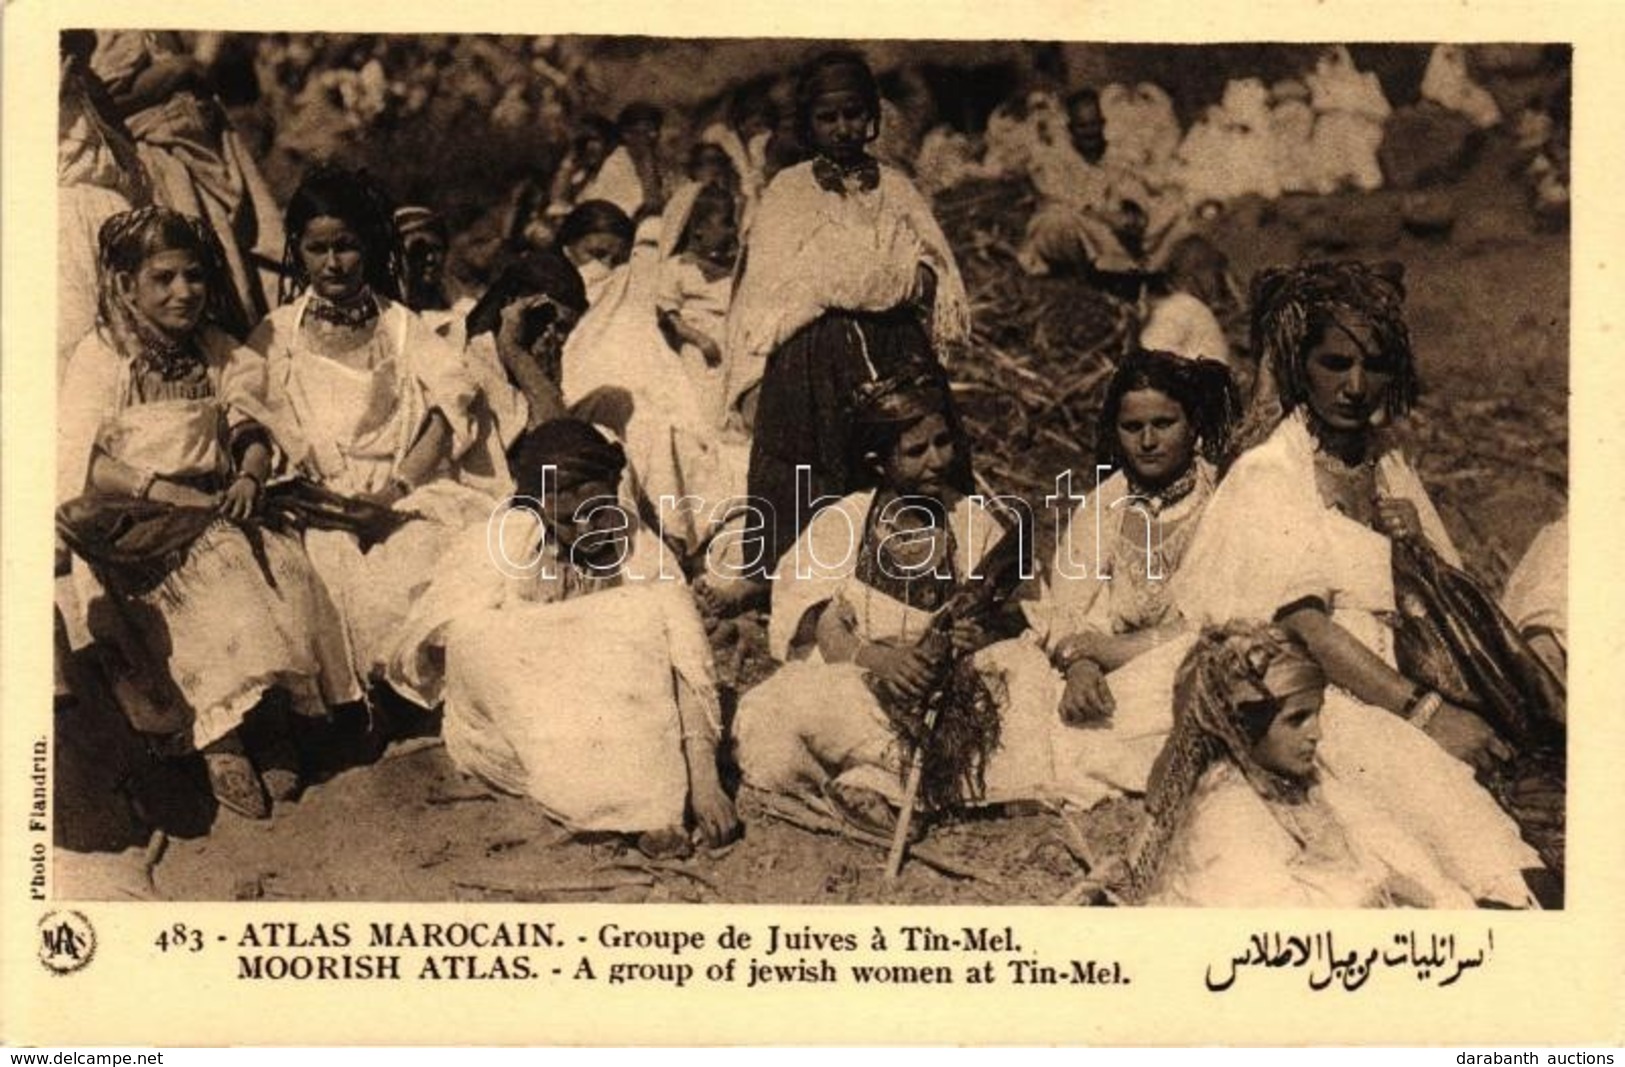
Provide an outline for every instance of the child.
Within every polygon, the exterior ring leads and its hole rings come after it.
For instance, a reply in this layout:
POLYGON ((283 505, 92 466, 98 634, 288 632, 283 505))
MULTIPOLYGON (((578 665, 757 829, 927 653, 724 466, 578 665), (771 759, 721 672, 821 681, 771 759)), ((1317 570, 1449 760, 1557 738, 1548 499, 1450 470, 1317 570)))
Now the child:
POLYGON ((1129 897, 1149 904, 1236 907, 1472 907, 1474 898, 1443 871, 1428 848, 1363 800, 1339 776, 1324 772, 1318 756, 1326 675, 1306 648, 1282 630, 1238 621, 1205 633, 1179 668, 1174 701, 1174 729, 1152 775, 1146 802, 1152 821, 1134 852, 1129 879, 1129 897))
POLYGON ((754 218, 724 347, 724 409, 754 415, 748 491, 771 521, 752 531, 741 581, 705 585, 700 593, 715 610, 735 610, 766 595, 766 577, 821 504, 850 491, 848 399, 860 382, 918 367, 944 378, 934 348, 969 334, 969 307, 953 254, 926 201, 901 173, 878 163, 866 149, 879 133, 880 100, 876 80, 861 55, 839 50, 814 59, 797 84, 796 111, 803 141, 815 157, 776 174, 754 218))
POLYGON ((734 196, 721 185, 707 184, 696 190, 671 256, 663 260, 655 301, 661 327, 672 347, 679 351, 704 411, 713 412, 720 407, 722 344, 739 245, 737 207, 734 196))

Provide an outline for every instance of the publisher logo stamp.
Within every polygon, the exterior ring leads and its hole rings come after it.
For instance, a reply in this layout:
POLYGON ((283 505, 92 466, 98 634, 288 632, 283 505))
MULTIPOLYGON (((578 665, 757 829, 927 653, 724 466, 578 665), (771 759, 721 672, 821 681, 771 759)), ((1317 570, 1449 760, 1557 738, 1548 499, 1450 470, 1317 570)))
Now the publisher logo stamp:
POLYGON ((45 914, 38 924, 38 956, 42 966, 54 974, 63 975, 79 971, 90 963, 95 953, 96 941, 94 930, 86 916, 78 911, 53 911, 45 914))

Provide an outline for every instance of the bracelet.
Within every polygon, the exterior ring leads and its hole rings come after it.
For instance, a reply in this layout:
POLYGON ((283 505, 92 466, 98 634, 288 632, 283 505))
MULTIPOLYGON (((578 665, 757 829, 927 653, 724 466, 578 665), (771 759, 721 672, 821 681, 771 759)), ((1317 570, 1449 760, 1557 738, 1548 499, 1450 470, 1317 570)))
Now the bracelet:
POLYGON ((1425 686, 1416 685, 1402 706, 1399 712, 1400 717, 1407 720, 1412 718, 1418 706, 1430 692, 1425 686))
POLYGON ((1414 711, 1409 717, 1410 723, 1419 730, 1425 730, 1427 726, 1444 704, 1444 700, 1440 693, 1429 691, 1417 703, 1414 711))
POLYGON ((397 474, 390 478, 388 484, 399 491, 402 497, 408 496, 415 490, 415 486, 401 475, 397 474))
POLYGON ((242 471, 237 474, 237 480, 249 479, 254 485, 255 494, 258 495, 263 489, 263 481, 259 476, 247 471, 242 471))
POLYGON ((1064 675, 1079 663, 1091 659, 1089 655, 1079 647, 1069 651, 1066 647, 1067 639, 1062 639, 1049 657, 1052 665, 1057 671, 1064 675))

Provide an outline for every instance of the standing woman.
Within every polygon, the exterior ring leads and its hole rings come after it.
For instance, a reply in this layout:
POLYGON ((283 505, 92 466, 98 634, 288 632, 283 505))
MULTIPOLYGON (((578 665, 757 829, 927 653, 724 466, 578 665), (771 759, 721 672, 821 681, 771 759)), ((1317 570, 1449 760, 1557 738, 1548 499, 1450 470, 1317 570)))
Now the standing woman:
POLYGON ((282 238, 273 199, 252 157, 245 149, 220 103, 208 87, 208 71, 185 47, 178 33, 168 32, 100 30, 90 64, 110 92, 118 117, 126 122, 152 181, 154 202, 209 221, 222 243, 229 283, 244 308, 255 318, 268 309, 270 267, 282 238))
POLYGON ((1253 282, 1253 348, 1263 359, 1252 408, 1241 432, 1244 447, 1216 493, 1172 588, 1175 603, 1191 623, 1212 624, 1238 618, 1277 623, 1304 643, 1328 676, 1321 751, 1327 771, 1360 790, 1434 851, 1449 874, 1479 898, 1523 905, 1529 896, 1520 872, 1540 862, 1472 772, 1509 752, 1483 720, 1402 674, 1396 667, 1394 540, 1419 538, 1453 565, 1460 560, 1415 471, 1379 428, 1408 412, 1418 394, 1418 380, 1403 309, 1404 289, 1398 269, 1347 262, 1264 270, 1253 282))
POLYGON ((343 612, 356 666, 362 677, 378 676, 389 659, 397 626, 448 542, 462 527, 482 523, 511 485, 498 437, 478 432, 477 388, 459 356, 398 298, 395 237, 388 205, 367 175, 324 166, 307 174, 287 206, 284 303, 257 327, 249 344, 266 356, 272 429, 290 464, 335 491, 423 516, 364 554, 350 533, 312 530, 306 533, 306 548, 343 612))
POLYGON ((78 30, 61 34, 57 166, 59 258, 57 327, 58 379, 65 370, 68 359, 84 335, 94 327, 98 314, 98 235, 102 224, 114 215, 151 202, 151 187, 133 140, 119 119, 103 85, 88 64, 96 43, 92 31, 78 30))
MULTIPOLYGON (((754 430, 748 493, 765 512, 767 529, 756 529, 745 551, 747 580, 707 591, 707 599, 741 604, 764 592, 766 577, 810 521, 820 498, 840 499, 855 486, 849 465, 852 415, 849 400, 858 384, 918 367, 944 378, 935 354, 938 346, 969 335, 967 296, 949 245, 924 198, 901 173, 876 161, 866 150, 879 134, 879 91, 873 74, 860 54, 840 50, 817 57, 801 76, 796 93, 797 122, 815 158, 780 172, 766 191, 753 221, 724 346, 725 409, 737 409, 754 430), (798 487, 797 466, 808 468, 798 487)), ((968 460, 952 479, 960 490, 969 490, 968 460)))
POLYGON ((267 795, 285 800, 298 789, 297 767, 282 743, 251 754, 238 731, 274 688, 287 692, 297 713, 320 716, 328 706, 360 698, 345 656, 338 616, 296 540, 257 527, 252 520, 271 463, 263 422, 263 364, 219 328, 234 300, 213 235, 207 224, 158 207, 115 215, 101 229, 101 312, 97 326, 74 351, 62 386, 59 426, 59 529, 80 558, 91 563, 85 596, 95 637, 115 660, 116 690, 136 729, 186 743, 204 754, 212 791, 221 804, 249 818, 269 814, 267 795), (132 524, 149 535, 127 537, 132 524))

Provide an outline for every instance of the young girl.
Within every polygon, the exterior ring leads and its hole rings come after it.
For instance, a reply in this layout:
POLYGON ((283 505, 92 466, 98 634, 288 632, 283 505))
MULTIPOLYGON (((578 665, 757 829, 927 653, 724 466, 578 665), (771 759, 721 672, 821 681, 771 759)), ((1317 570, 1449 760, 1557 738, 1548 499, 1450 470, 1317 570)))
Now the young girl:
POLYGON ((1102 483, 1087 486, 1053 558, 1043 604, 1030 611, 1033 628, 1066 680, 1060 706, 1060 718, 1081 728, 1065 740, 1073 763, 1105 786, 1132 793, 1143 792, 1150 767, 1169 730, 1171 672, 1190 642, 1168 590, 1218 483, 1215 462, 1224 454, 1238 402, 1230 377, 1221 364, 1158 352, 1139 352, 1124 360, 1108 385, 1095 450, 1098 466, 1113 471, 1102 483))
POLYGON ((98 326, 75 350, 62 387, 59 432, 59 529, 92 573, 80 575, 92 633, 114 663, 115 687, 137 731, 173 738, 203 752, 212 789, 220 804, 251 819, 268 816, 267 787, 274 799, 289 799, 298 789, 297 762, 281 738, 250 754, 239 731, 246 719, 276 730, 266 694, 284 690, 300 715, 324 716, 327 705, 357 700, 360 691, 345 659, 340 619, 296 540, 255 526, 252 519, 270 467, 269 441, 263 429, 263 364, 218 329, 220 310, 232 295, 215 238, 206 224, 160 208, 146 208, 110 218, 100 232, 101 296, 98 326))
POLYGON ((879 133, 879 92, 874 76, 860 55, 833 51, 814 60, 801 77, 796 96, 798 123, 816 157, 778 173, 763 197, 753 224, 725 343, 725 408, 755 411, 748 492, 772 521, 747 550, 748 580, 733 587, 726 600, 738 605, 765 593, 765 577, 810 520, 823 498, 838 499, 852 487, 847 467, 850 430, 848 399, 859 382, 916 367, 939 370, 933 347, 967 336, 970 312, 954 257, 927 203, 902 174, 875 161, 865 149, 879 133), (806 470, 798 486, 797 466, 806 470))
POLYGON ((720 405, 720 369, 725 321, 732 296, 734 271, 739 245, 737 205, 733 194, 719 185, 707 184, 679 194, 688 205, 680 227, 670 242, 670 250, 663 259, 654 302, 662 329, 678 351, 704 411, 717 412, 720 405))
POLYGON ((464 526, 483 523, 497 500, 512 490, 498 436, 479 431, 476 387, 458 355, 398 299, 394 256, 397 246, 388 207, 367 176, 325 166, 306 175, 287 209, 286 301, 255 330, 249 344, 266 355, 273 431, 289 462, 333 490, 415 513, 428 521, 411 523, 365 554, 349 533, 312 530, 305 535, 306 548, 343 612, 357 670, 365 677, 376 676, 389 661, 395 628, 452 534, 464 526))
POLYGON ((1234 623, 1205 633, 1180 666, 1175 688, 1174 728, 1152 776, 1146 804, 1152 819, 1130 864, 1129 897, 1145 903, 1176 906, 1361 908, 1366 907, 1472 908, 1473 896, 1445 873, 1430 852, 1323 767, 1318 757, 1326 675, 1305 648, 1282 630, 1253 623, 1234 623))

